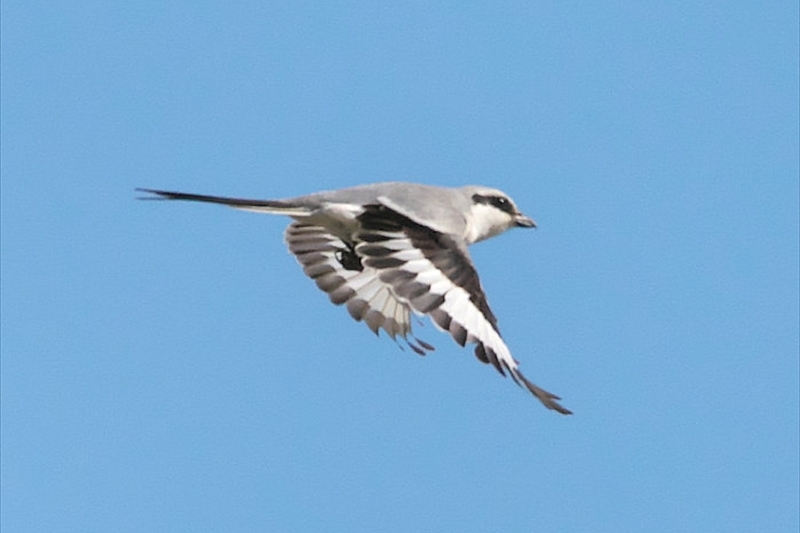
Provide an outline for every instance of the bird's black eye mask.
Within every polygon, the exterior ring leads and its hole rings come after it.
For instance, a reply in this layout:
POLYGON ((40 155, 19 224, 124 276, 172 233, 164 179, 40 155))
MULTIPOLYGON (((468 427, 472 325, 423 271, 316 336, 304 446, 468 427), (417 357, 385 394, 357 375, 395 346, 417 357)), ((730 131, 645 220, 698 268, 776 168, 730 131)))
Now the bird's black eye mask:
POLYGON ((516 210, 511 202, 506 197, 493 195, 491 196, 486 196, 475 193, 472 197, 473 202, 477 204, 486 204, 494 207, 511 215, 516 214, 516 210))

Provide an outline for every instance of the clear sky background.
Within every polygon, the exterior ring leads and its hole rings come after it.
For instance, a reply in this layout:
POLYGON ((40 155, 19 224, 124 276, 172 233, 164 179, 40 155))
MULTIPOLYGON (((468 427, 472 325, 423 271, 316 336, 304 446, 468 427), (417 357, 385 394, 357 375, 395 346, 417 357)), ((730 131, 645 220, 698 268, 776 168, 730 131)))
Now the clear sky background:
POLYGON ((4 532, 279 531, 719 531, 797 532, 799 468, 798 5, 796 1, 722 2, 48 2, 5 0, 2 5, 2 528, 4 532), (561 395, 574 417, 556 415, 426 323, 418 332, 438 349, 423 359, 372 333, 326 301, 281 243, 286 220, 200 204, 135 201, 135 186, 274 199, 386 179, 449 185, 479 183, 502 188, 540 225, 537 231, 515 230, 471 250, 507 342, 531 380, 561 395))

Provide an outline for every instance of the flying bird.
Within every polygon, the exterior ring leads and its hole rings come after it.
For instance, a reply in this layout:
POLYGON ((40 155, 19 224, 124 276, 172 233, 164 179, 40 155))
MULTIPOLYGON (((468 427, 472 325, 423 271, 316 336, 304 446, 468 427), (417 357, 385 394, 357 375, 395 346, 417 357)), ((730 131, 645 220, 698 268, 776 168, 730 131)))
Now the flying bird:
POLYGON ((386 182, 322 192, 283 200, 256 200, 204 195, 143 188, 136 190, 154 195, 144 199, 183 200, 220 204, 249 211, 290 216, 293 220, 285 231, 285 241, 305 272, 335 305, 344 305, 353 319, 364 322, 376 335, 382 330, 393 339, 402 338, 413 351, 423 355, 435 348, 412 334, 412 314, 427 315, 438 328, 449 333, 459 345, 475 344, 475 354, 480 361, 491 364, 504 376, 508 374, 517 384, 525 387, 548 408, 563 414, 572 413, 558 403, 559 397, 535 385, 524 376, 499 332, 497 320, 490 308, 468 251, 469 245, 495 236, 513 227, 536 228, 534 220, 522 214, 512 200, 500 190, 479 186, 448 188, 403 182, 386 182))

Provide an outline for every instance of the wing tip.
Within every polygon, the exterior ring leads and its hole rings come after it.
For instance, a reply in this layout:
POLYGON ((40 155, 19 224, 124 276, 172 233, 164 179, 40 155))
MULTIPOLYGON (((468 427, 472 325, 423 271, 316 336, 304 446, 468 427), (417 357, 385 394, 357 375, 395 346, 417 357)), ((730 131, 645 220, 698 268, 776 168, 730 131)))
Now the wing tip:
POLYGON ((520 373, 517 370, 516 375, 524 384, 526 388, 538 399, 541 401, 544 406, 561 414, 566 415, 570 415, 574 413, 572 411, 564 407, 557 401, 562 399, 560 397, 537 386, 531 382, 520 373))

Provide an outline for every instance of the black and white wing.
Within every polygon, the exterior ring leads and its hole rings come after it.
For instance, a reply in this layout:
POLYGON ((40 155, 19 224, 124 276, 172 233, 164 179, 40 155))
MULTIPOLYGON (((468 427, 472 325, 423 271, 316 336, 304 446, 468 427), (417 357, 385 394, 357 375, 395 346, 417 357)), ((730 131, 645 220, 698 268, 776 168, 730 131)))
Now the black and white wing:
MULTIPOLYGON (((508 372, 517 384, 523 385, 547 407, 564 414, 572 413, 558 403, 559 397, 536 386, 523 376, 498 331, 497 320, 489 307, 476 271, 464 246, 450 237, 420 224, 382 205, 369 205, 357 218, 361 228, 351 243, 346 243, 323 228, 298 222, 292 223, 287 230, 286 239, 290 249, 297 257, 305 271, 337 306, 345 303, 353 319, 365 321, 374 332, 384 329, 390 336, 406 338, 411 332, 410 311, 430 316, 436 327, 448 332, 459 345, 476 344, 475 354, 483 363, 491 363, 503 376, 508 372)), ((418 345, 408 343, 418 354, 434 348, 416 338, 418 345)))
POLYGON ((572 413, 558 403, 559 397, 540 388, 525 378, 499 333, 496 318, 490 309, 477 274, 465 246, 452 238, 413 221, 383 206, 370 207, 359 217, 362 227, 355 249, 364 265, 379 270, 379 279, 391 285, 396 295, 407 302, 415 312, 428 315, 439 328, 449 333, 457 343, 463 346, 468 343, 476 343, 475 354, 483 363, 490 363, 504 376, 507 371, 517 384, 523 385, 547 407, 564 414, 572 413))
POLYGON ((292 222, 285 232, 285 239, 290 251, 294 254, 303 267, 304 273, 314 280, 318 287, 329 295, 330 300, 337 305, 345 304, 351 316, 358 321, 362 321, 377 335, 382 328, 392 339, 403 338, 411 349, 422 355, 434 349, 431 345, 418 339, 413 342, 408 337, 411 333, 411 309, 407 302, 397 297, 391 285, 381 280, 376 270, 363 265, 352 244, 348 244, 323 227, 302 222, 292 222))

